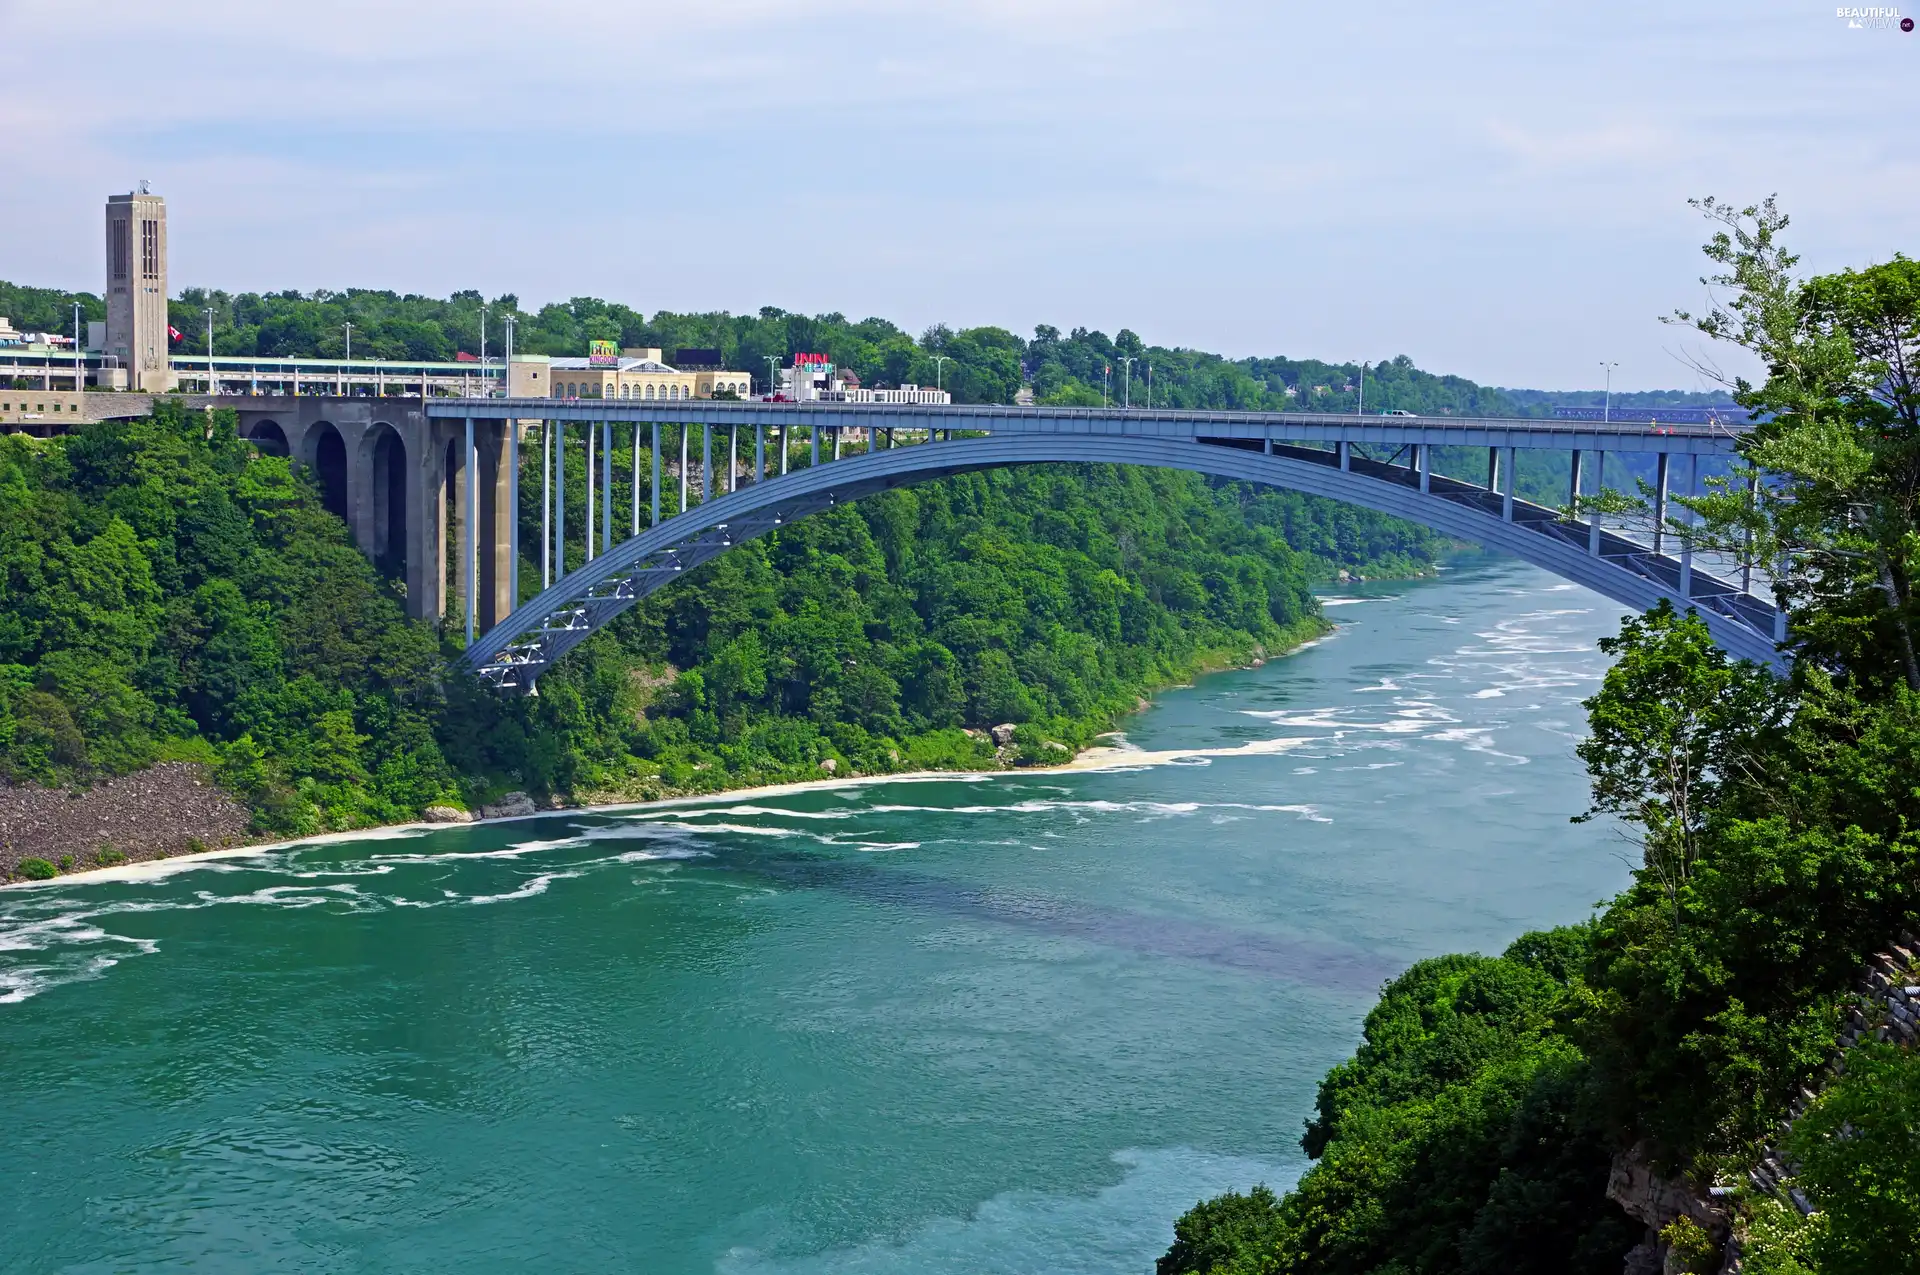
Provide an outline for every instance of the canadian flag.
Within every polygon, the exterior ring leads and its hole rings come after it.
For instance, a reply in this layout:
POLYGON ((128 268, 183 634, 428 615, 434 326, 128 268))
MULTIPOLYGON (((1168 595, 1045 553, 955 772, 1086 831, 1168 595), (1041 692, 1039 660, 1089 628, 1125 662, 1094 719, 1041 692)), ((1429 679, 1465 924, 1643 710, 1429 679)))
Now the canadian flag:
POLYGON ((183 334, 176 328, 169 325, 168 330, 170 339, 174 341, 179 341, 183 339, 183 334))

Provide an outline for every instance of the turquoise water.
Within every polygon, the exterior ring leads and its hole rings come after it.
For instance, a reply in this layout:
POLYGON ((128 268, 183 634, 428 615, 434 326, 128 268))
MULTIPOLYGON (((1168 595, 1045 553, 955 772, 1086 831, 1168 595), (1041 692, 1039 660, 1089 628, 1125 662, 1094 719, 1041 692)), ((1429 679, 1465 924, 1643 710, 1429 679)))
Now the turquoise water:
POLYGON ((1423 955, 1499 947, 1527 928, 1578 919, 1626 879, 1614 833, 1568 822, 1585 794, 1572 748, 1618 608, 1522 565, 1474 559, 1435 581, 1359 587, 1331 599, 1339 634, 1293 657, 1168 693, 1127 729, 1146 757, 1124 769, 871 785, 322 844, 112 880, 0 892, 0 1270, 374 1271, 917 1272, 1143 1272, 1166 1246, 1178 1211, 1225 1186, 1290 1183, 1304 1166, 1295 1143, 1321 1073, 1349 1053, 1379 983, 1423 955))

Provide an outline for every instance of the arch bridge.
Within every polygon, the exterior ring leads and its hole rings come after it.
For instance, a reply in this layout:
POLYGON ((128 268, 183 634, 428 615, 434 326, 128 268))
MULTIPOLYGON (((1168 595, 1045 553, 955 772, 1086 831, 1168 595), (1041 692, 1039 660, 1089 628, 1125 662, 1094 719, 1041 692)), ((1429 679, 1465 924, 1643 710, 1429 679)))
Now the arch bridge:
POLYGON ((1666 601, 1701 614, 1718 643, 1733 656, 1777 665, 1785 617, 1756 586, 1751 562, 1709 572, 1685 537, 1664 529, 1670 475, 1697 491, 1701 457, 1730 457, 1738 443, 1738 426, 1149 410, 697 401, 661 405, 595 400, 437 399, 422 406, 436 426, 453 425, 450 455, 464 443, 462 508, 517 509, 520 448, 538 446, 543 456, 541 591, 518 607, 519 520, 510 518, 505 542, 483 546, 465 519, 455 586, 469 636, 463 664, 498 690, 531 693, 541 672, 625 609, 728 548, 811 513, 889 489, 970 471, 1046 462, 1148 465, 1270 485, 1358 505, 1514 555, 1637 611, 1666 601), (1535 449, 1571 454, 1569 498, 1600 489, 1607 454, 1650 453, 1655 457, 1656 510, 1651 538, 1642 540, 1514 495, 1515 458, 1535 449), (551 496, 564 489, 569 452, 584 460, 589 479, 584 564, 564 569, 565 507, 551 496), (1433 472, 1433 448, 1486 448, 1489 475, 1483 485, 1433 472), (631 446, 635 469, 628 510, 613 509, 612 451, 631 446), (677 435, 679 510, 662 518, 663 429, 670 454, 677 435), (652 494, 643 518, 638 480, 644 444, 652 462, 652 494), (501 456, 490 470, 504 490, 480 491, 483 450, 501 456), (724 449, 716 493, 715 441, 724 449))

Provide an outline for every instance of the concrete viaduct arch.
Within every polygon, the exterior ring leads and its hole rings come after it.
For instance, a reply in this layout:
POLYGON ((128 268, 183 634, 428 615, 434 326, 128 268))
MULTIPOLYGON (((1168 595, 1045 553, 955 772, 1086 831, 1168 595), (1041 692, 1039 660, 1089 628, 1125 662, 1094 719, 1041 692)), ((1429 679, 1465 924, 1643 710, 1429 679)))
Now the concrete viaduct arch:
MULTIPOLYGON (((962 409, 853 409, 831 414, 716 404, 662 410, 611 404, 561 408, 549 401, 526 401, 513 409, 546 420, 721 423, 844 429, 852 419, 874 440, 883 427, 925 428, 930 441, 946 428, 947 440, 882 449, 785 473, 697 505, 612 547, 480 632, 462 658, 467 667, 499 689, 529 693, 543 670, 632 604, 726 549, 811 513, 885 490, 966 472, 1032 463, 1115 463, 1179 469, 1306 492, 1415 521, 1451 536, 1501 549, 1638 611, 1664 600, 1700 611, 1721 646, 1737 657, 1776 664, 1784 626, 1771 601, 1694 568, 1689 550, 1668 554, 1512 496, 1512 456, 1522 446, 1658 453, 1663 476, 1668 455, 1729 454, 1736 439, 1724 429, 1650 433, 1642 426, 1590 438, 1546 422, 1435 422, 1292 418, 1236 419, 1229 414, 1085 412, 1075 429, 1027 409, 991 409, 997 416, 968 418, 962 409), (1435 475, 1422 458, 1432 445, 1486 445, 1505 457, 1506 491, 1435 475), (1404 466, 1364 458, 1352 448, 1355 441, 1399 443, 1416 461, 1404 466), (1332 450, 1287 440, 1312 440, 1323 427, 1335 436, 1332 450), (951 437, 954 429, 991 430, 986 436, 951 437)), ((503 411, 501 402, 430 403, 433 416, 488 412, 503 411)))
MULTIPOLYGON (((458 615, 465 607, 463 576, 450 599, 448 587, 449 543, 461 544, 467 524, 464 421, 429 418, 420 399, 314 396, 230 396, 191 396, 195 406, 233 407, 239 415, 239 433, 265 453, 288 456, 314 473, 328 507, 347 521, 357 546, 384 571, 404 583, 407 613, 416 618, 439 619, 452 607, 458 615)), ((506 493, 510 486, 500 466, 506 423, 496 419, 479 423, 476 468, 481 480, 479 539, 484 547, 479 575, 488 594, 479 599, 479 613, 489 621, 504 615, 510 606, 511 538, 499 531, 507 517, 506 493)))

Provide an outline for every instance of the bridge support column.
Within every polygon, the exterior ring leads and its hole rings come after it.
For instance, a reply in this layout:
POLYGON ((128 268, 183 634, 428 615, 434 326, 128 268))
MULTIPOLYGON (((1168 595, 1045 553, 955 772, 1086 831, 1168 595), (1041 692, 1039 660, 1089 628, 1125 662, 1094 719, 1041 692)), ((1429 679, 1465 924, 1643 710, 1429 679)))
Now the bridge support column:
POLYGON ((1513 522, 1516 479, 1515 464, 1515 448, 1509 446, 1505 451, 1503 467, 1506 472, 1504 476, 1505 481, 1502 493, 1502 517, 1504 521, 1513 522))
POLYGON ((585 514, 583 532, 585 562, 591 563, 595 557, 594 534, 595 506, 594 445, 594 426, 588 421, 585 430, 585 463, 583 475, 585 490, 585 514))
POLYGON ((877 426, 868 426, 868 432, 867 450, 870 455, 878 450, 878 430, 877 426))
POLYGON ((1488 452, 1487 486, 1488 490, 1498 492, 1500 484, 1499 448, 1489 447, 1488 452))
POLYGON ((1418 478, 1418 488, 1423 495, 1431 492, 1431 466, 1432 462, 1430 444, 1414 444, 1414 460, 1418 478))
MULTIPOLYGON (((1691 600, 1691 587, 1693 544, 1692 528, 1695 522, 1694 512, 1683 508, 1687 530, 1682 533, 1682 541, 1679 578, 1679 592, 1683 604, 1691 600)), ((1698 476, 1698 456, 1690 454, 1687 458, 1688 472, 1685 494, 1689 497, 1695 496, 1698 476)))
POLYGON ((684 424, 680 428, 679 506, 677 512, 685 512, 688 507, 689 479, 689 457, 690 427, 684 424))
POLYGON ((817 425, 809 428, 810 450, 810 464, 817 467, 820 463, 821 458, 820 453, 819 427, 817 425))
POLYGON ((463 473, 462 543, 460 577, 464 584, 462 603, 466 643, 470 646, 476 635, 478 590, 477 563, 478 483, 474 420, 470 416, 465 419, 465 443, 463 473))
MULTIPOLYGON (((1746 594, 1752 594, 1752 582, 1754 535, 1750 525, 1744 533, 1744 542, 1741 581, 1741 591, 1746 594)), ((1757 473, 1749 476, 1747 499, 1748 510, 1753 511, 1757 503, 1757 491, 1758 477, 1757 473)))
POLYGON ((1568 505, 1570 516, 1577 516, 1579 499, 1581 495, 1583 453, 1575 448, 1570 454, 1570 477, 1568 505))
POLYGON ((1345 441, 1341 441, 1336 444, 1336 450, 1338 461, 1338 468, 1343 471, 1349 471, 1351 467, 1351 444, 1345 441))
POLYGON ((605 554, 611 547, 611 513, 613 501, 611 421, 604 421, 601 427, 601 479, 602 489, 601 512, 601 536, 600 553, 605 554))
POLYGON ((474 481, 478 488, 476 528, 477 540, 475 571, 477 580, 475 614, 482 633, 506 617, 515 603, 514 586, 517 542, 514 537, 515 510, 512 460, 512 420, 480 420, 476 432, 474 481))
POLYGON ((755 471, 753 481, 756 485, 762 481, 765 475, 765 426, 756 422, 755 431, 755 471))
POLYGON ((832 459, 839 460, 841 456, 842 427, 834 425, 833 432, 832 459))
POLYGON ((1270 436, 1262 439, 1262 450, 1264 455, 1273 455, 1273 440, 1270 436))
POLYGON ((737 489, 738 449, 738 428, 736 424, 728 429, 729 467, 725 489, 729 495, 737 489))
MULTIPOLYGON (((1602 533, 1599 510, 1594 510, 1589 512, 1589 555, 1597 557, 1601 556, 1602 533)), ((1604 474, 1605 452, 1595 452, 1594 492, 1597 497, 1604 489, 1604 474)))
POLYGON ((553 486, 552 479, 553 457, 552 437, 553 421, 541 421, 543 466, 542 479, 541 529, 541 570, 543 590, 553 584, 552 569, 553 560, 552 545, 553 486))
POLYGON ((521 420, 511 418, 505 422, 508 451, 505 511, 508 531, 507 538, 508 572, 506 606, 499 611, 495 620, 504 619, 519 603, 520 539, 520 501, 519 496, 521 420))
POLYGON ((1667 510, 1669 482, 1669 453, 1662 452, 1656 455, 1656 489, 1652 543, 1653 552, 1659 554, 1663 547, 1667 510))
POLYGON ((701 500, 703 504, 709 501, 712 495, 711 464, 712 460, 712 425, 703 425, 702 475, 701 480, 701 500))
POLYGON ((553 509, 554 526, 553 541, 553 577, 556 584, 566 576, 565 553, 565 514, 567 499, 565 464, 566 429, 564 421, 554 421, 551 426, 554 431, 554 461, 555 487, 553 509))
POLYGON ((648 526, 658 526, 661 520, 661 499, 662 471, 660 426, 656 421, 651 428, 651 484, 650 497, 651 520, 648 526))
POLYGON ((779 466, 779 473, 783 476, 789 472, 790 442, 790 432, 789 427, 782 425, 778 430, 780 447, 779 466))
POLYGON ((640 424, 635 422, 632 432, 630 474, 630 498, 631 520, 630 536, 637 536, 640 532, 640 477, 641 473, 640 452, 640 424))

